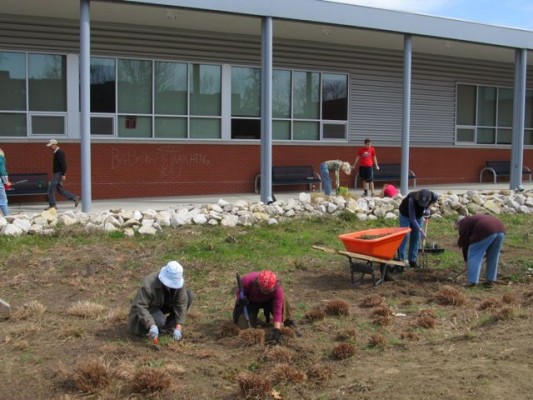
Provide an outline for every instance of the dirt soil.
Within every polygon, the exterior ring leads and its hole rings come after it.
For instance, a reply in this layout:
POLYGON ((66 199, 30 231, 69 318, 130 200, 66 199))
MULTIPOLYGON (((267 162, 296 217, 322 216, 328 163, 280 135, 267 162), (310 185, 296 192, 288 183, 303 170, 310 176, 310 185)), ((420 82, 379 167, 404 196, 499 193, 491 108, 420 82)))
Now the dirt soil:
MULTIPOLYGON (((233 304, 230 290, 235 276, 220 276, 216 266, 190 262, 186 268, 202 274, 205 286, 189 281, 197 296, 184 331, 185 339, 178 344, 163 336, 158 350, 145 338, 131 337, 126 328, 130 300, 143 277, 153 270, 151 259, 126 240, 104 249, 81 245, 68 248, 53 245, 48 250, 19 252, 4 263, 8 267, 0 273, 0 297, 13 305, 13 318, 0 323, 0 399, 118 399, 122 398, 207 399, 263 398, 270 399, 440 399, 531 399, 533 391, 533 282, 530 278, 515 283, 512 266, 506 265, 507 253, 502 255, 501 281, 491 289, 479 288, 465 289, 464 274, 454 281, 458 271, 438 270, 438 255, 429 255, 429 269, 409 270, 395 276, 395 280, 374 287, 368 275, 358 284, 351 283, 347 257, 336 255, 323 259, 310 252, 309 258, 298 262, 281 280, 294 308, 299 336, 285 329, 281 346, 274 346, 258 338, 259 345, 236 334, 226 324, 230 317, 233 304), (146 268, 128 269, 128 259, 147 257, 146 268), (248 381, 255 382, 256 394, 246 390, 248 381)), ((262 327, 268 340, 271 327, 262 327)), ((453 247, 452 243, 438 243, 443 247, 453 247)))

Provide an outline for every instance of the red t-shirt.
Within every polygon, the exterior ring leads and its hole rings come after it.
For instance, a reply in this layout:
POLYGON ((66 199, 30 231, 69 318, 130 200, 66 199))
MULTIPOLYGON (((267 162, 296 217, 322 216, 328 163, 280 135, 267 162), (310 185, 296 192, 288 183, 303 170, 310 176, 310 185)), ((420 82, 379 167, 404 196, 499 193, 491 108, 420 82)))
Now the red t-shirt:
POLYGON ((369 167, 373 166, 373 160, 375 156, 376 153, 374 148, 370 146, 371 147, 361 147, 358 151, 356 156, 360 157, 359 161, 359 165, 369 167))

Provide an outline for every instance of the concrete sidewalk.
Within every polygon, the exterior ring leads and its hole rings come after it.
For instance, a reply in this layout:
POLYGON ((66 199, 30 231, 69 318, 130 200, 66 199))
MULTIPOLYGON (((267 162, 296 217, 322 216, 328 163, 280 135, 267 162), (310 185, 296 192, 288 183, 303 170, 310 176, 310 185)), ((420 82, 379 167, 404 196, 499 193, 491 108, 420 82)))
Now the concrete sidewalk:
MULTIPOLYGON (((143 210, 147 209, 162 210, 170 208, 180 208, 193 205, 212 204, 216 203, 221 199, 231 203, 241 200, 256 202, 260 201, 260 195, 253 193, 242 193, 238 194, 228 194, 197 196, 182 196, 160 197, 115 199, 107 200, 93 200, 91 207, 91 213, 98 213, 112 209, 137 210, 143 210)), ((464 193, 469 190, 488 191, 509 189, 509 182, 494 184, 478 184, 474 183, 470 184, 459 184, 418 186, 416 189, 410 188, 410 191, 419 190, 424 188, 434 191, 439 194, 450 193, 464 193)), ((49 206, 46 202, 28 203, 18 203, 10 199, 9 204, 10 212, 13 214, 26 213, 30 214, 39 213, 49 206)), ((69 201, 59 201, 57 204, 57 209, 59 213, 73 210, 81 211, 81 205, 75 210, 74 203, 69 201)), ((301 190, 297 192, 275 192, 276 200, 298 199, 301 190)), ((533 191, 533 183, 524 183, 524 191, 533 191)), ((356 195, 360 195, 363 191, 360 188, 356 189, 350 189, 350 193, 356 195)))

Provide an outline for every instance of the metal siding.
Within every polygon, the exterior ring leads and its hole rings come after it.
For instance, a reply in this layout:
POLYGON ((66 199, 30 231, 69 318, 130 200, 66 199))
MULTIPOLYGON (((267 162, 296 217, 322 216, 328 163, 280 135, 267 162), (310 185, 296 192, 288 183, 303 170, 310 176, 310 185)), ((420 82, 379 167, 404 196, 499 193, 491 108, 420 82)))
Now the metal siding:
MULTIPOLYGON (((289 68, 350 73, 349 142, 360 144, 365 137, 370 137, 378 145, 401 145, 403 71, 403 57, 401 52, 386 51, 342 46, 325 46, 316 43, 274 40, 274 66, 278 68, 289 68)), ((453 146, 455 124, 455 89, 457 82, 514 87, 514 65, 421 55, 413 52, 411 123, 411 146, 453 146)), ((237 64, 260 65, 261 46, 259 37, 240 36, 141 27, 92 24, 92 55, 126 56, 237 64)), ((79 27, 63 20, 20 20, 0 15, 0 49, 53 51, 78 53, 79 41, 79 27)))

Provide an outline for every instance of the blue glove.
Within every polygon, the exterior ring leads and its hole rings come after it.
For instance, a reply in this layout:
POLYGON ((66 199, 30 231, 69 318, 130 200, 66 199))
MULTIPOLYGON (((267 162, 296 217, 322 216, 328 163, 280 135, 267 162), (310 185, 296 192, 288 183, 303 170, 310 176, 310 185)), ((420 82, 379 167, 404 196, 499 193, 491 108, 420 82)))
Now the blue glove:
POLYGON ((175 329, 173 333, 173 336, 174 340, 178 341, 182 340, 183 336, 180 330, 179 329, 175 329))
POLYGON ((159 335, 159 331, 157 326, 155 325, 151 325, 149 330, 149 334, 150 338, 154 339, 158 337, 159 335))

